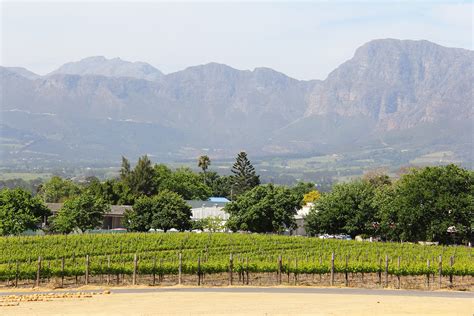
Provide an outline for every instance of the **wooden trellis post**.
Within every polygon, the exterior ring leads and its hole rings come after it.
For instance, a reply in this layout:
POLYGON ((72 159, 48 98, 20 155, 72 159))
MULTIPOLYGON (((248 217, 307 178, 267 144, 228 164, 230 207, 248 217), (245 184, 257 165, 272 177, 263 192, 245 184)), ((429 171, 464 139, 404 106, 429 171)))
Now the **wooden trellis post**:
POLYGON ((295 258, 295 265, 294 280, 294 284, 297 285, 298 279, 298 272, 297 274, 298 268, 298 260, 299 259, 295 258))
POLYGON ((246 285, 249 285, 249 268, 248 261, 248 257, 246 257, 246 285))
POLYGON ((178 284, 181 285, 182 283, 182 254, 180 251, 179 256, 178 261, 179 259, 178 268, 178 284))
POLYGON ((426 281, 427 283, 427 287, 429 290, 430 286, 430 270, 429 272, 430 266, 430 261, 431 260, 427 259, 427 276, 426 274, 427 281, 426 281))
POLYGON ((110 270, 111 262, 110 255, 108 255, 107 258, 107 283, 109 286, 110 282, 110 270))
POLYGON ((241 281, 243 286, 245 283, 245 271, 244 267, 243 269, 245 260, 246 259, 238 257, 240 258, 241 268, 239 270, 239 282, 241 281))
POLYGON ((15 279, 15 287, 18 287, 19 271, 19 262, 17 259, 16 264, 15 279))
POLYGON ((279 255, 278 260, 278 266, 277 279, 280 285, 282 282, 282 257, 283 256, 279 255))
POLYGON ((378 278, 378 282, 380 287, 383 287, 382 280, 382 258, 379 257, 379 261, 378 278))
POLYGON ((334 284, 334 277, 335 279, 334 273, 334 269, 335 271, 334 266, 335 254, 336 253, 332 252, 331 260, 330 281, 330 285, 333 286, 334 284))
POLYGON ((345 286, 347 287, 349 283, 348 278, 348 256, 346 253, 345 260, 345 286))
POLYGON ((88 285, 89 283, 89 266, 90 262, 89 255, 86 255, 85 270, 85 284, 88 285))
POLYGON ((439 265, 438 267, 439 279, 438 286, 440 290, 442 286, 442 257, 440 254, 439 259, 439 265))
POLYGON ((401 283, 400 270, 400 266, 401 258, 402 257, 398 256, 397 265, 397 270, 398 268, 397 275, 397 288, 400 289, 401 287, 401 283))
POLYGON ((231 252, 229 260, 229 285, 233 285, 233 255, 231 252))
POLYGON ((153 280, 152 281, 152 285, 154 286, 156 282, 156 256, 154 256, 153 259, 153 265, 152 276, 153 280))
POLYGON ((64 287, 64 283, 65 271, 65 259, 63 256, 61 259, 61 287, 64 287))
POLYGON ((137 281, 137 270, 138 266, 137 255, 135 252, 134 256, 133 267, 132 284, 132 285, 136 285, 137 281))
POLYGON ((198 282, 198 286, 202 285, 201 284, 201 259, 199 255, 198 258, 198 264, 197 268, 198 282))
MULTIPOLYGON (((319 267, 322 267, 322 255, 320 252, 319 259, 319 267)), ((319 281, 321 284, 322 280, 322 273, 319 273, 319 281)))
POLYGON ((160 285, 163 281, 163 258, 160 258, 160 268, 159 279, 160 285))
POLYGON ((41 256, 39 256, 38 259, 37 269, 36 282, 36 287, 39 287, 40 283, 41 266, 41 256))
POLYGON ((48 263, 47 272, 48 270, 47 275, 47 283, 51 282, 50 281, 51 271, 50 266, 51 268, 51 260, 48 260, 48 263))
POLYGON ((453 279, 452 268, 454 264, 454 256, 451 256, 450 259, 450 269, 451 267, 450 271, 449 280, 451 288, 453 285, 453 279))

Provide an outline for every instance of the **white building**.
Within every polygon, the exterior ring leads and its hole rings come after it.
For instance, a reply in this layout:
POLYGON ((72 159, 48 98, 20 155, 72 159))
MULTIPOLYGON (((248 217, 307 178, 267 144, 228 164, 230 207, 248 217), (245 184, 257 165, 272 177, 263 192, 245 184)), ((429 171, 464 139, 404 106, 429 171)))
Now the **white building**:
POLYGON ((215 198, 211 198, 207 201, 195 200, 186 200, 187 204, 191 206, 192 216, 192 220, 197 220, 209 217, 220 217, 224 222, 228 220, 229 216, 223 209, 227 203, 231 202, 226 199, 215 200, 215 198))
POLYGON ((293 235, 297 235, 306 236, 306 231, 304 227, 305 221, 304 219, 308 214, 311 209, 314 205, 313 203, 308 203, 296 212, 298 213, 295 215, 295 219, 297 224, 297 228, 290 233, 293 235))

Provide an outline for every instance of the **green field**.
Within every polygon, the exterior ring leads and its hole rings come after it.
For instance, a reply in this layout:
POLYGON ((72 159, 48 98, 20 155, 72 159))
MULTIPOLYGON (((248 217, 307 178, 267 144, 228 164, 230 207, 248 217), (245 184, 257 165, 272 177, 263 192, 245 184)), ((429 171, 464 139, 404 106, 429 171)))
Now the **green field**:
POLYGON ((81 276, 85 274, 85 257, 89 256, 88 270, 91 275, 120 274, 131 275, 134 270, 134 256, 138 255, 138 274, 178 274, 178 254, 182 253, 182 273, 187 274, 208 273, 220 273, 229 271, 229 257, 233 256, 233 271, 268 272, 275 272, 279 271, 278 256, 282 257, 282 272, 321 274, 331 272, 331 255, 335 253, 334 272, 375 273, 385 269, 385 258, 388 258, 388 273, 392 275, 422 275, 439 273, 439 260, 441 255, 443 275, 474 276, 474 264, 471 248, 460 246, 425 246, 414 244, 380 243, 334 240, 324 240, 316 238, 269 235, 216 233, 212 234, 176 233, 127 233, 125 234, 106 234, 38 236, 32 237, 4 237, 0 239, 0 279, 35 279, 38 267, 38 257, 42 257, 41 275, 50 277, 57 276, 81 276), (64 259, 64 270, 61 266, 64 259), (428 259, 432 265, 427 265, 428 259))
POLYGON ((450 151, 442 151, 438 152, 435 152, 417 157, 409 162, 412 164, 417 165, 425 165, 440 164, 449 162, 450 163, 459 163, 461 162, 456 156, 454 152, 450 151))
POLYGON ((1 180, 22 179, 26 181, 34 180, 39 178, 45 180, 46 180, 52 177, 52 173, 42 173, 22 172, 0 172, 0 180, 1 180))

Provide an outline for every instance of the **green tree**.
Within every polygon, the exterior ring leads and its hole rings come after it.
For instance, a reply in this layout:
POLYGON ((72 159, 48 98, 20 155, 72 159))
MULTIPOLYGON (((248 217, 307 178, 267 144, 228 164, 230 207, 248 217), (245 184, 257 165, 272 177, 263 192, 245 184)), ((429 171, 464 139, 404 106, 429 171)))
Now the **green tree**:
POLYGON ((140 157, 134 169, 130 173, 128 182, 129 186, 136 195, 143 195, 150 196, 155 194, 158 192, 157 188, 155 184, 154 173, 154 169, 152 164, 150 160, 147 155, 143 155, 145 156, 140 157))
POLYGON ((295 228, 296 224, 294 217, 301 206, 301 202, 300 198, 296 193, 289 189, 284 187, 279 187, 269 184, 268 185, 258 186, 242 194, 234 201, 226 205, 224 210, 231 215, 226 225, 233 231, 241 230, 261 233, 266 232, 272 232, 276 233, 281 232, 288 228, 295 228))
POLYGON ((131 168, 129 160, 126 157, 122 156, 122 160, 120 172, 120 179, 123 180, 127 180, 130 175, 131 171, 131 168))
POLYGON ((101 197, 109 204, 116 205, 130 205, 134 203, 135 197, 132 191, 129 187, 124 181, 117 179, 109 179, 103 182, 98 181, 91 181, 85 190, 93 195, 101 197))
POLYGON ((37 230, 37 225, 41 223, 44 217, 50 215, 50 211, 39 198, 33 196, 28 192, 23 189, 17 188, 19 189, 4 189, 0 190, 0 235, 17 235, 29 229, 33 230, 37 230))
POLYGON ((41 187, 39 194, 42 198, 44 202, 49 203, 58 203, 63 202, 68 199, 75 196, 79 195, 81 192, 81 188, 76 184, 70 180, 63 179, 57 176, 53 176, 50 180, 44 183, 41 187))
POLYGON ((163 189, 167 189, 175 192, 182 196, 186 200, 205 200, 209 198, 211 191, 209 187, 203 183, 199 175, 194 172, 188 168, 178 168, 171 174, 171 178, 166 182, 163 189))
POLYGON ((192 215, 191 208, 177 193, 167 190, 163 190, 159 194, 152 197, 142 197, 137 200, 131 211, 127 211, 124 222, 126 227, 132 231, 147 231, 151 228, 164 230, 165 232, 172 228, 175 228, 181 231, 187 230, 192 227, 191 218, 192 215))
POLYGON ((328 233, 332 234, 343 233, 351 235, 353 237, 360 234, 373 234, 376 227, 374 227, 376 221, 377 209, 373 204, 375 196, 375 187, 367 181, 361 180, 357 180, 351 182, 334 185, 332 192, 322 195, 316 202, 305 219, 305 227, 307 232, 311 235, 315 235, 319 233, 328 233))
POLYGON ((219 232, 223 230, 224 230, 225 226, 224 221, 221 217, 217 216, 210 216, 198 220, 193 222, 193 229, 198 229, 204 231, 215 232, 219 232))
POLYGON ((86 177, 86 182, 84 185, 84 189, 89 192, 93 193, 94 195, 101 196, 104 194, 104 189, 102 184, 98 178, 96 177, 88 177, 87 179, 86 177))
POLYGON ((380 187, 384 186, 389 185, 392 183, 390 178, 385 172, 385 170, 376 169, 368 172, 364 174, 363 179, 363 180, 368 182, 372 185, 376 187, 380 187))
POLYGON ((173 174, 172 170, 165 165, 163 164, 156 164, 154 167, 154 184, 158 192, 170 187, 170 183, 172 182, 172 178, 173 174))
MULTIPOLYGON (((231 176, 221 176, 213 171, 208 171, 205 178, 207 185, 210 189, 210 196, 219 197, 223 197, 230 198, 231 192, 231 176)), ((203 181, 204 183, 204 176, 203 181)))
POLYGON ((297 194, 300 198, 303 204, 304 195, 314 190, 316 190, 316 187, 314 183, 310 182, 306 182, 300 181, 295 185, 291 187, 291 190, 297 194))
POLYGON ((145 232, 151 230, 152 217, 154 213, 158 211, 152 197, 142 196, 137 199, 134 204, 132 209, 126 209, 123 222, 125 227, 130 231, 145 232))
POLYGON ((254 168, 247 156, 246 152, 240 152, 236 158, 236 161, 233 166, 231 170, 232 174, 231 178, 232 184, 231 183, 232 192, 231 194, 233 198, 259 185, 260 181, 259 177, 256 173, 254 168))
POLYGON ((303 195, 308 193, 316 189, 315 183, 309 182, 300 181, 295 185, 291 187, 292 190, 300 196, 303 197, 303 195))
POLYGON ((423 240, 447 243, 455 241, 467 241, 472 239, 472 233, 474 213, 474 172, 464 169, 452 164, 446 166, 428 167, 421 169, 412 169, 410 173, 404 175, 391 187, 379 191, 374 204, 379 208, 379 216, 381 220, 381 232, 385 238, 394 240, 417 241, 423 240), (456 233, 449 233, 447 229, 454 226, 456 233))
POLYGON ((104 215, 110 211, 110 206, 100 197, 98 197, 88 192, 86 192, 78 196, 70 199, 65 202, 62 207, 54 217, 53 220, 53 230, 62 233, 69 233, 77 229, 82 232, 101 227, 104 215))

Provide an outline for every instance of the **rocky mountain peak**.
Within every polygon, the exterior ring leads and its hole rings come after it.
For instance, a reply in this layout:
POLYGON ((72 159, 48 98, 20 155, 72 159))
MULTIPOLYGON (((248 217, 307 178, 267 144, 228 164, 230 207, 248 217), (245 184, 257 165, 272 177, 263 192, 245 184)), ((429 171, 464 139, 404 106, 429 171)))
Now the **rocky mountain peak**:
POLYGON ((329 113, 335 113, 342 116, 368 116, 378 121, 378 127, 385 130, 409 128, 421 122, 437 122, 448 116, 452 119, 472 116, 472 112, 468 110, 470 106, 474 76, 473 72, 466 69, 472 69, 474 55, 472 51, 445 47, 426 41, 383 39, 369 42, 357 49, 353 58, 344 63, 331 73, 321 86, 316 86, 309 97, 309 104, 306 115, 325 115, 329 113))

